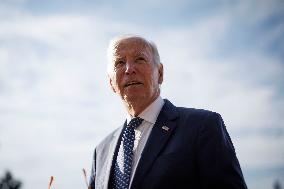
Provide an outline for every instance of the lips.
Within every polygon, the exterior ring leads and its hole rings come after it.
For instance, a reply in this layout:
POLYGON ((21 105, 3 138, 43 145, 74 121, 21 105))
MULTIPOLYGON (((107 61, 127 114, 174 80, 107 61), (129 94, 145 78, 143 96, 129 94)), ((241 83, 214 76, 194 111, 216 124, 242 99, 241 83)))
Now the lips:
POLYGON ((140 85, 143 83, 136 81, 130 81, 132 82, 128 82, 123 86, 126 87, 127 87, 135 85, 140 85))

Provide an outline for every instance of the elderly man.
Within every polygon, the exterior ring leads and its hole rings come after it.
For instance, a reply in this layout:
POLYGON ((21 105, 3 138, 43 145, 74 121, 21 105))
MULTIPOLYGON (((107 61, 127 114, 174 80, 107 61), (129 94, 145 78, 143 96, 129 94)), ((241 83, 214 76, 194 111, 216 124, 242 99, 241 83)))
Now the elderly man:
POLYGON ((139 36, 122 36, 111 41, 109 47, 109 56, 108 75, 111 88, 120 96, 128 112, 124 125, 120 127, 104 139, 95 149, 90 184, 90 188, 95 189, 164 189, 182 188, 203 189, 221 188, 232 189, 247 189, 233 145, 224 125, 222 118, 219 114, 211 111, 189 108, 176 107, 169 101, 160 97, 160 86, 163 81, 163 66, 160 62, 158 51, 155 44, 139 36))

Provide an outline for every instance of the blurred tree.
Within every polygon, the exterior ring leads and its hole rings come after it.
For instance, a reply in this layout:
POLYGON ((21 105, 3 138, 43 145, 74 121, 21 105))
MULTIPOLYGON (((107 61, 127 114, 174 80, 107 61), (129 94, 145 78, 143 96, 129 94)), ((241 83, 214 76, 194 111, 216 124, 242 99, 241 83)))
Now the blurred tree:
POLYGON ((281 189, 281 186, 278 180, 277 179, 274 183, 274 184, 273 188, 276 189, 281 189))
POLYGON ((7 171, 4 176, 4 177, 0 179, 0 189, 20 189, 22 184, 20 181, 14 179, 10 171, 7 171))

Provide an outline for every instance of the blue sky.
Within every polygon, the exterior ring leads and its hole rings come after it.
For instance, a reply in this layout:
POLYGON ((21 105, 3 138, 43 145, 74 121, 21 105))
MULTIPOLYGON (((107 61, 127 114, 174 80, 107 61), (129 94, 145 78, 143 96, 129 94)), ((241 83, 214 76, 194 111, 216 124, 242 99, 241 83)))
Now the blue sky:
POLYGON ((8 168, 24 183, 24 189, 46 187, 50 176, 55 176, 55 188, 85 188, 81 169, 85 167, 89 174, 93 149, 108 133, 123 123, 125 111, 120 100, 110 89, 106 75, 106 49, 109 39, 120 34, 138 34, 156 42, 165 70, 165 78, 162 87, 162 97, 171 100, 175 105, 207 109, 218 112, 222 115, 235 146, 248 186, 252 189, 271 189, 276 178, 284 184, 284 72, 284 2, 279 0, 265 1, 248 0, 218 1, 149 1, 103 1, 51 0, 47 1, 25 0, 0 0, 0 175, 8 168))

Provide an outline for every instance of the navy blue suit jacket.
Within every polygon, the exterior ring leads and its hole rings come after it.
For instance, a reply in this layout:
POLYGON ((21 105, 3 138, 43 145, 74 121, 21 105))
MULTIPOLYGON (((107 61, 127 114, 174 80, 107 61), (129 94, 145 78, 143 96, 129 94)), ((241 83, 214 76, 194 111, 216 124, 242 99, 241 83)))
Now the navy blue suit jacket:
MULTIPOLYGON (((201 189, 247 189, 243 176, 235 151, 233 144, 226 129, 221 116, 217 113, 205 110, 194 109, 190 108, 176 107, 166 100, 165 103, 158 117, 143 151, 131 185, 131 189, 169 189, 178 188, 201 189)), ((98 145, 95 151, 90 185, 92 189, 99 189, 103 188, 107 189, 112 165, 112 160, 116 144, 119 139, 119 134, 122 129, 118 129, 98 145)))

